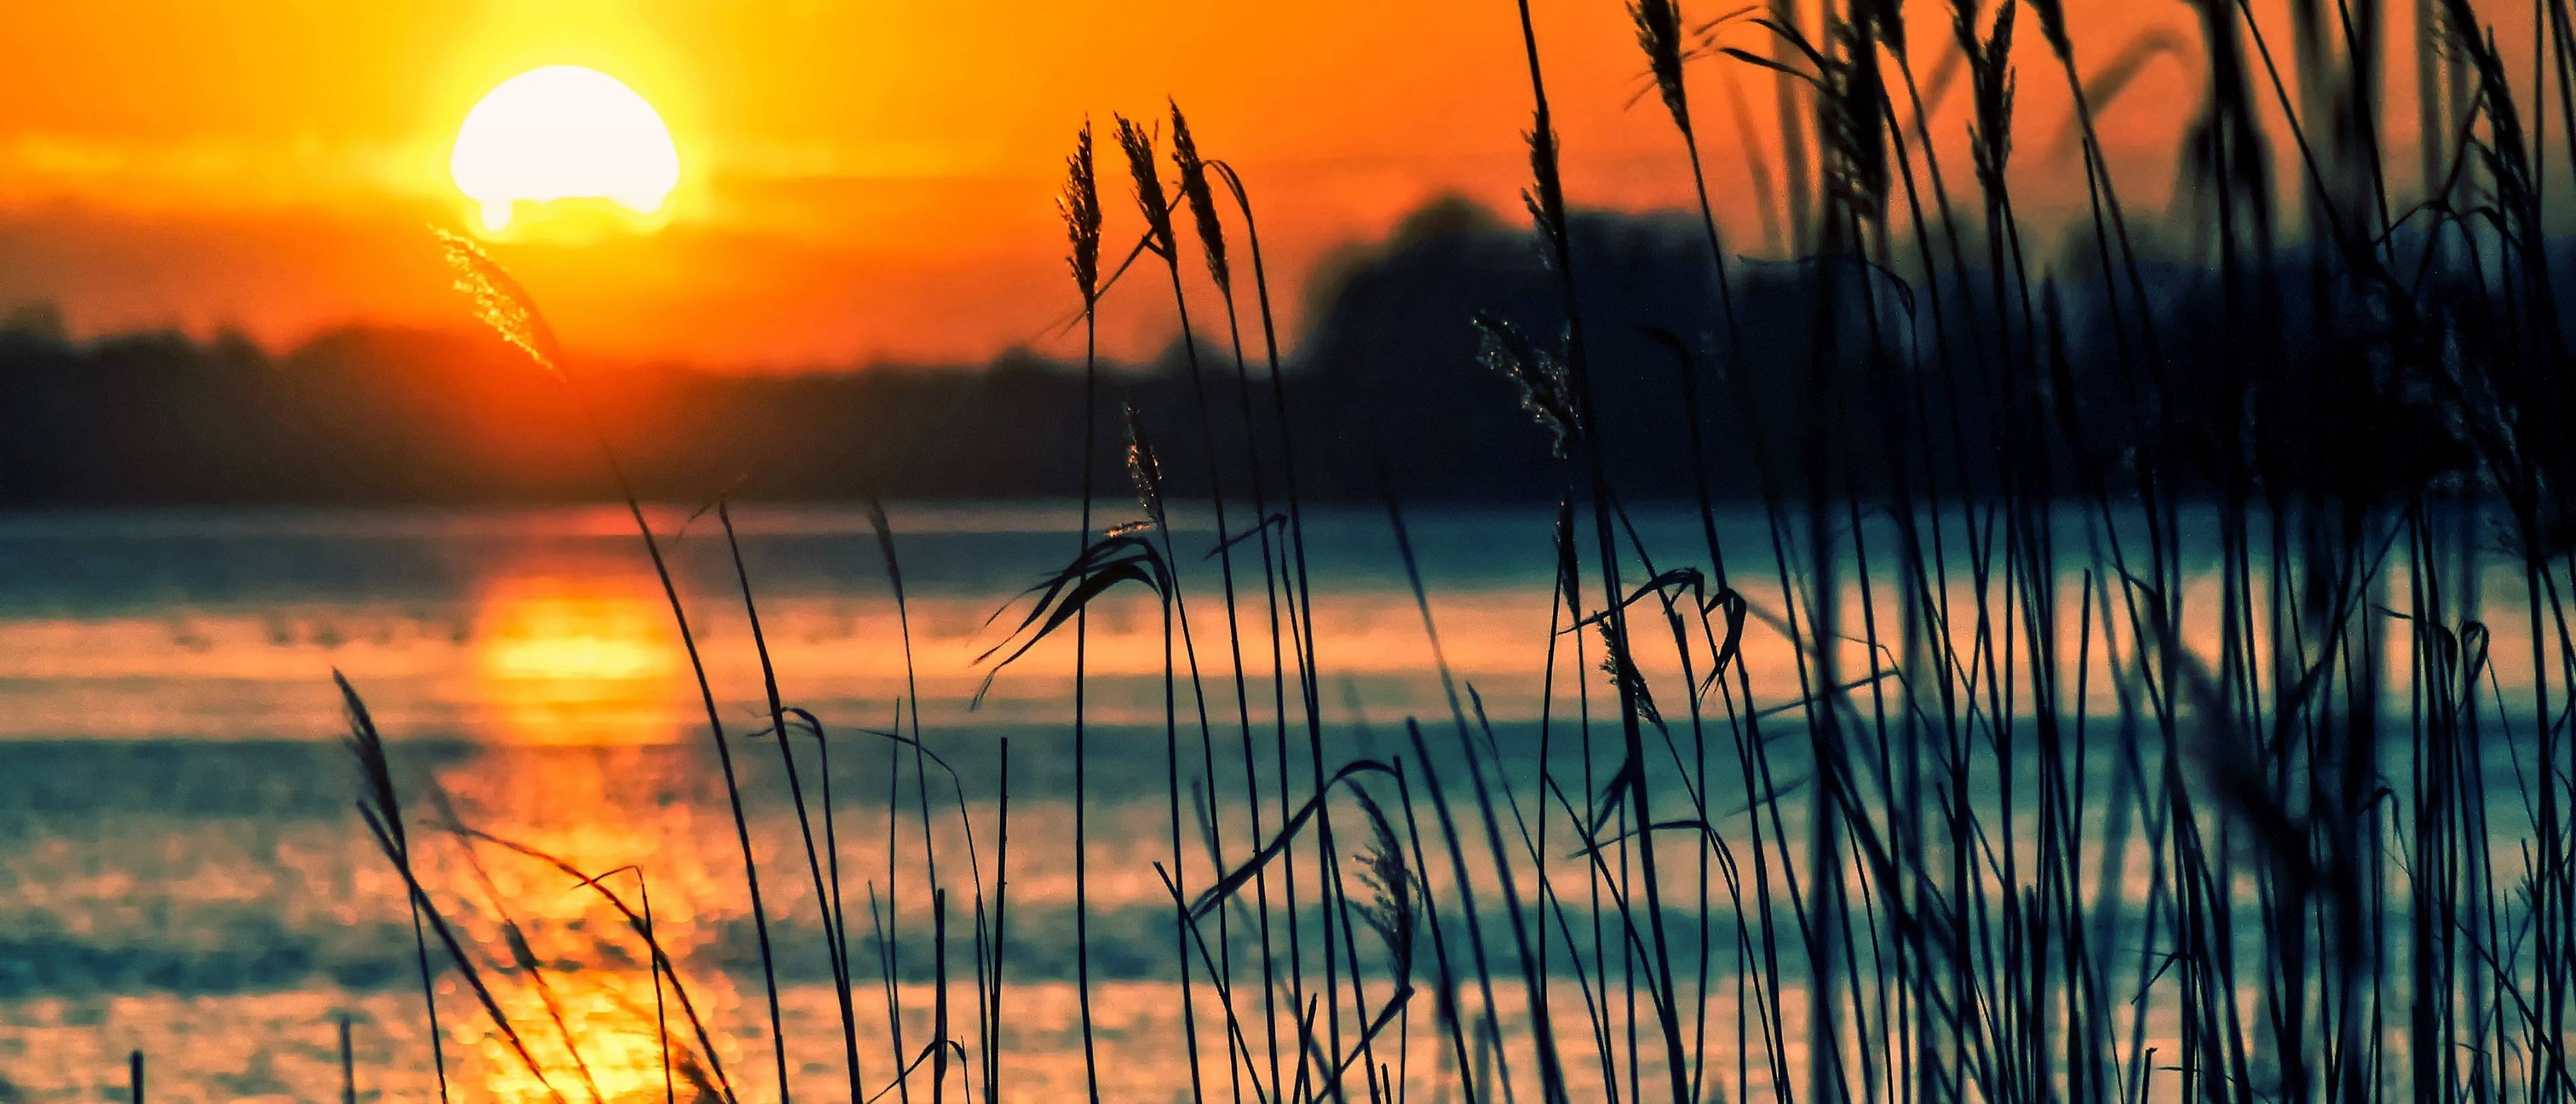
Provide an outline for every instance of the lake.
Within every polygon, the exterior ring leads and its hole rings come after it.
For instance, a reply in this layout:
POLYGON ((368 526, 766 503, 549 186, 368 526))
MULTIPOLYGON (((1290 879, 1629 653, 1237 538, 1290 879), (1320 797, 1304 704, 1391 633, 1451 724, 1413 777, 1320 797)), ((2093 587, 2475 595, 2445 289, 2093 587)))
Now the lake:
MULTIPOLYGON (((347 1020, 361 1095, 423 1100, 436 1092, 403 885, 353 810, 359 791, 335 669, 358 690, 390 746, 415 833, 436 838, 442 800, 471 827, 593 873, 640 865, 659 932, 705 1017, 714 1056, 748 1100, 776 1097, 759 958, 734 820, 687 652, 631 523, 620 508, 506 511, 177 510, 0 518, 0 1100, 93 1100, 123 1092, 128 1051, 147 1053, 156 1100, 323 1100, 341 1091, 338 1023, 347 1020)), ((1306 520, 1322 739, 1310 749, 1293 688, 1273 683, 1272 602, 1254 539, 1235 563, 1242 699, 1210 526, 1182 517, 1171 535, 1187 633, 1139 588, 1101 600, 1088 616, 1088 918, 1102 1092, 1126 1099, 1185 1096, 1170 896, 1154 864, 1172 865, 1173 785, 1183 792, 1182 884, 1215 877, 1202 822, 1232 862, 1251 852, 1246 777, 1276 830, 1282 765, 1301 801, 1312 769, 1364 757, 1439 772, 1480 855, 1465 740, 1490 749, 1520 818, 1560 800, 1534 784, 1542 759, 1579 804, 1618 768, 1615 695, 1592 635, 1560 632, 1550 510, 1421 510, 1407 517, 1439 642, 1470 723, 1457 723, 1383 510, 1320 510, 1306 520), (1567 724, 1587 694, 1598 732, 1567 724), (1415 752, 1406 719, 1420 718, 1428 759, 1415 752)), ((1004 1069, 1014 1096, 1058 1100, 1083 1089, 1073 933, 1071 641, 1051 638, 1005 669, 984 659, 1028 608, 994 614, 1074 553, 1070 505, 901 506, 891 513, 906 602, 899 614, 875 533, 860 510, 751 508, 733 519, 782 697, 826 726, 789 742, 806 801, 831 790, 836 866, 860 1000, 855 1023, 871 1092, 892 1076, 934 1030, 941 920, 926 886, 947 886, 947 972, 962 995, 975 968, 971 885, 993 878, 1005 781, 1010 819, 1004 1069), (918 731, 937 763, 880 734, 918 731)), ((654 976, 615 913, 561 870, 496 843, 438 838, 423 868, 467 943, 504 962, 514 927, 551 986, 517 972, 500 998, 513 1016, 548 1025, 529 1044, 584 1071, 555 1090, 644 1100, 663 1093, 654 976)), ((807 1093, 847 1091, 825 906, 776 739, 739 579, 717 516, 656 510, 739 776, 780 974, 792 1081, 807 1093)), ((1776 624, 1783 608, 1762 513, 1731 509, 1716 520, 1749 604, 1740 688, 1784 730, 1799 730, 1800 666, 1776 624)), ((450 971, 440 979, 450 1076, 467 1098, 548 1099, 450 971)), ((1711 719, 1705 749, 1691 738, 1678 652, 1649 629, 1636 657, 1675 741, 1648 788, 1661 801, 1687 800, 1690 755, 1716 755, 1720 693, 1699 695, 1711 719)), ((1721 956, 1690 1017, 1723 1049, 1737 1044, 1740 959, 1703 927, 1682 937, 1684 975, 1721 956)), ((2112 599, 2070 507, 2055 624, 2068 639, 2098 635, 2112 599)), ((2215 551, 2201 522, 2185 542, 2186 640, 2215 656, 2215 551)), ((1637 513, 1633 538, 1671 567, 1707 558, 1696 512, 1637 513)), ((1426 1001, 1388 1045, 1425 1079, 1453 1053, 1426 1001)), ((2094 696, 2063 711, 2113 724, 2116 653, 2079 663, 2094 696)), ((1260 969, 1250 913, 1220 909, 1233 926, 1218 957, 1238 983, 1260 969)), ((1498 959, 1511 945, 1492 869, 1467 871, 1498 959)), ((1688 832, 1656 842, 1706 901, 1714 884, 1688 832)), ((2519 612, 2522 575, 2495 566, 2463 597, 2519 612)), ((1242 1045, 1295 1051, 1295 1011, 1279 1007, 1242 1045)), ((2528 664, 2496 670, 2495 707, 2528 713, 2528 664)), ((1543 850, 1552 878, 1587 884, 1590 859, 1559 839, 1543 850)), ((2117 767, 2108 754, 2075 763, 2099 819, 2117 767)), ((1845 621, 1902 604, 1891 582, 1842 595, 1845 621)), ((1229 1041, 1203 1009, 1200 1048, 1219 1093, 1229 1041)), ((1793 738, 1775 752, 1781 791, 1797 791, 1812 768, 1793 738)), ((1567 897, 1547 923, 1596 926, 1612 906, 1567 897)), ((1948 545, 1959 605, 1979 602, 1964 538, 1948 545)), ((2492 653, 2529 656, 2529 626, 2499 616, 2492 653)), ((2406 706, 2404 649, 2388 648, 2385 699, 2406 706)), ((1741 788, 1707 795, 1732 826, 1753 820, 1741 788)), ((1836 650, 1847 676, 1879 667, 1863 639, 1836 650)), ((1611 996, 1551 973, 1566 1007, 1611 996)), ((1804 801, 1784 801, 1780 830, 1804 840, 1804 801)), ((982 1058, 962 1003, 950 1031, 982 1058)), ((2489 764, 2500 780, 2515 767, 2509 741, 2489 764)), ((1886 555, 1882 517, 1862 531, 1886 555)), ((1507 990, 1506 1029, 1527 1011, 1507 990)))

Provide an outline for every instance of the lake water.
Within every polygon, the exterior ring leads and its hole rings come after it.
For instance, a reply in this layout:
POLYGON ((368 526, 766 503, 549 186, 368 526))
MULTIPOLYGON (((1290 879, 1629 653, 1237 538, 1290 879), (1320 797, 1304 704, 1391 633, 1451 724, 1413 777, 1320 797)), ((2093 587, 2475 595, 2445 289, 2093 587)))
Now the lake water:
MULTIPOLYGON (((401 882, 361 826, 336 669, 360 691, 389 742, 415 820, 433 818, 433 789, 471 826, 596 872, 641 865, 661 940, 679 961, 724 1067, 747 1100, 775 1097, 757 946, 727 794, 685 653, 650 567, 622 509, 444 512, 186 511, 0 519, 0 1100, 86 1101, 123 1093, 127 1052, 146 1052, 155 1100, 326 1100, 341 1091, 337 1022, 348 1019, 361 1096, 425 1100, 436 1093, 401 882)), ((962 994, 973 966, 966 868, 994 865, 1007 746, 1010 829, 1005 1076, 1015 1099, 1060 1099, 1081 1089, 1073 955, 1071 646, 1052 640, 997 676, 976 658, 1007 636, 992 614, 1074 551, 1070 507, 898 508, 892 516, 907 595, 911 663, 875 536, 858 511, 753 509, 735 519, 782 695, 827 725, 846 922, 862 966, 858 1028, 871 1092, 896 1072, 889 994, 913 1051, 931 1034, 938 975, 921 806, 949 902, 949 968, 962 994), (922 788, 909 750, 863 730, 914 726, 945 761, 922 788), (911 686, 921 715, 897 716, 911 686)), ((1105 1094, 1154 1100, 1184 1093, 1168 895, 1153 864, 1170 861, 1162 616, 1142 592, 1103 601, 1090 619, 1089 883, 1095 1015, 1105 1094)), ((847 1092, 824 921, 776 742, 739 585, 716 518, 658 514, 741 776, 782 980, 792 1079, 808 1095, 847 1092)), ((611 912, 559 870, 500 848, 442 841, 424 862, 466 940, 501 957, 507 916, 559 976, 554 993, 516 984, 500 996, 516 1017, 566 1025, 529 1039, 551 1057, 568 1034, 603 1097, 655 1100, 663 1090, 651 977, 611 912)), ((1547 511, 1422 511, 1409 519, 1447 663, 1490 721, 1507 776, 1534 777, 1542 710, 1563 718, 1581 683, 1562 657, 1550 692, 1552 517, 1547 511)), ((1420 716, 1448 786, 1460 787, 1457 733, 1384 513, 1319 511, 1307 528, 1327 761, 1412 759, 1403 721, 1420 716)), ((1238 710, 1210 530, 1183 522, 1176 533, 1190 631, 1176 704, 1185 788, 1212 770, 1217 838, 1237 858, 1248 851, 1242 718, 1253 734, 1252 783, 1277 803, 1268 603, 1256 552, 1237 566, 1247 699, 1238 710), (1196 652, 1213 741, 1203 750, 1185 660, 1196 652)), ((451 974, 441 981, 451 1076, 466 1099, 546 1099, 451 974)), ((1756 612, 1741 658, 1755 703, 1794 709, 1799 665, 1764 615, 1779 610, 1777 585, 1742 584, 1756 612)), ((1638 537, 1680 564, 1702 546, 1696 514, 1646 512, 1638 537)), ((1449 1055, 1426 1004, 1397 1047, 1423 1079, 1449 1055)), ((1721 517, 1721 541, 1768 572, 1768 532, 1758 512, 1721 517)), ((1590 757, 1562 726, 1549 765, 1568 782, 1617 766, 1607 747, 1590 757)), ((1677 661, 1668 644, 1639 660, 1678 718, 1677 661)), ((2520 576, 2499 569, 2480 582, 2494 605, 2521 608, 2520 576)), ((1181 877, 1203 886, 1214 868, 1191 826, 1181 877)), ((800 737, 801 786, 816 800, 827 773, 800 737)), ((1209 1020, 1201 1044, 1221 1095, 1224 1039, 1209 1020)), ((2493 652, 2528 655, 2528 638, 2500 618, 2493 652)), ((1729 984, 1700 1006, 1733 1039, 1729 984)), ((1289 751, 1292 789, 1311 786, 1302 733, 1289 751)), ((1257 970, 1238 927, 1230 970, 1257 970)), ((1846 672, 1871 669, 1857 640, 1842 648, 1846 672)), ((1570 884, 1590 878, 1577 857, 1554 861, 1570 884)), ((2528 693, 2502 671, 2499 700, 2528 693)), ((2206 559, 2184 577, 2213 588, 2206 559)), ((1596 714, 1609 684, 1589 676, 1596 714)))

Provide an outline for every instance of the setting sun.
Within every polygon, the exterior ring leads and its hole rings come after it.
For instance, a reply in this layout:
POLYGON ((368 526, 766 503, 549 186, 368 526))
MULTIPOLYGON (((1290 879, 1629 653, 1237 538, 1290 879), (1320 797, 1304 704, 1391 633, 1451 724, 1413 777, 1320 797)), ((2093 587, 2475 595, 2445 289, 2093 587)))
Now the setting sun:
POLYGON ((531 70, 499 84, 469 112, 459 130, 451 159, 451 174, 459 189, 479 204, 484 227, 495 232, 511 225, 519 202, 544 203, 570 199, 608 199, 642 216, 658 212, 680 178, 677 149, 658 112, 642 97, 612 76, 580 66, 556 65, 531 70))

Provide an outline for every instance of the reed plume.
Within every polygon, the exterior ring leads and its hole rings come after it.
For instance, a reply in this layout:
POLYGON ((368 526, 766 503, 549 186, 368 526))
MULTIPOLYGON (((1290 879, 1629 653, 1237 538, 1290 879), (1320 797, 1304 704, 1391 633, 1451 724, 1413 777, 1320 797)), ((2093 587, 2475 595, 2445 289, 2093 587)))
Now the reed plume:
POLYGON ((2010 158, 2016 77, 2009 58, 2018 0, 2002 0, 1988 32, 1981 40, 1975 25, 1977 6, 1970 0, 1959 0, 1955 7, 1954 31, 1969 59, 1975 118, 1970 127, 1974 167, 1988 194, 2001 195, 2004 191, 2004 172, 2010 158))
POLYGON ((1173 160, 1180 174, 1181 187, 1191 212, 1210 275, 1220 292, 1231 301, 1231 276, 1224 236, 1206 166, 1201 158, 1186 119, 1175 100, 1170 105, 1172 124, 1173 160))
POLYGON ((1067 178, 1057 202, 1070 239, 1069 269, 1088 311, 1099 298, 1099 256, 1102 220, 1096 184, 1092 130, 1087 121, 1078 133, 1074 152, 1066 157, 1067 178))
POLYGON ((1522 409, 1548 433, 1552 454, 1559 460, 1570 459, 1569 446, 1582 438, 1582 427, 1563 358, 1540 347, 1512 322, 1480 311, 1470 319, 1479 336, 1478 361, 1489 370, 1511 381, 1516 387, 1522 409))
POLYGON ((1167 260, 1176 258, 1176 240, 1167 193, 1157 173, 1154 139, 1148 131, 1123 115, 1115 116, 1118 142, 1129 164, 1136 202, 1147 223, 1148 231, 1144 244, 1146 249, 1167 260))
MULTIPOLYGON (((1874 20, 1835 20, 1830 24, 1839 46, 1823 70, 1821 139, 1828 155, 1828 193, 1857 218, 1874 222, 1884 216, 1891 181, 1887 150, 1887 94, 1878 59, 1878 31, 1874 20)), ((2009 79, 2003 93, 2009 111, 2009 79)), ((2002 24, 2002 33, 2008 36, 2009 19, 2002 24)))
MULTIPOLYGON (((345 743, 360 766, 360 811, 386 827, 389 841, 388 856, 399 869, 409 871, 411 857, 407 829, 382 739, 362 697, 344 675, 335 669, 332 675, 341 695, 350 733, 345 743)), ((434 1066, 442 1104, 450 1099, 443 1035, 440 1025, 421 896, 405 895, 415 936, 416 963, 423 994, 434 1066)))
POLYGON ((563 357, 552 329, 520 283, 469 238, 441 228, 432 227, 454 277, 453 289, 467 296, 472 303, 475 317, 508 343, 520 349, 540 367, 560 377, 565 373, 563 357))
POLYGON ((1361 805, 1371 833, 1367 849, 1360 853, 1358 879, 1371 895, 1355 907, 1363 920, 1379 938, 1391 962, 1389 972, 1401 986, 1412 976, 1419 916, 1416 888, 1420 881, 1404 857, 1405 852, 1381 806, 1362 788, 1353 787, 1352 794, 1361 805))
POLYGON ((1163 491, 1163 476, 1159 459, 1152 445, 1137 408, 1131 402, 1124 405, 1123 411, 1129 442, 1126 452, 1126 466, 1132 488, 1139 506, 1153 526, 1167 528, 1163 491))
POLYGON ((1683 17, 1677 0, 1632 0, 1628 7, 1640 48, 1647 56, 1653 81, 1676 127, 1688 138, 1693 130, 1684 84, 1683 17))

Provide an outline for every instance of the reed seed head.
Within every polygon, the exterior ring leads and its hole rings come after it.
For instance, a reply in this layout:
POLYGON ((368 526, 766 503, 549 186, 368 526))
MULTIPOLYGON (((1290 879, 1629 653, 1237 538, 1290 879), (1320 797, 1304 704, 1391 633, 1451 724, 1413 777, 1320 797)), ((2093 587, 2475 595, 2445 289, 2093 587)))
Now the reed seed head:
POLYGON ((1663 722, 1642 672, 1631 659, 1622 636, 1614 631, 1610 621, 1606 618, 1595 622, 1604 652, 1599 668, 1614 686, 1625 690, 1641 718, 1660 727, 1663 722))
POLYGON ((361 778, 361 806, 370 807, 386 828, 398 851, 407 846, 400 804, 382 739, 362 698, 345 676, 335 668, 333 677, 343 699, 343 706, 350 734, 346 743, 359 765, 361 778))
POLYGON ((1099 251, 1102 221, 1097 191, 1091 127, 1087 120, 1079 132, 1074 152, 1067 157, 1067 180, 1059 199, 1059 209, 1066 224, 1070 242, 1069 267, 1087 306, 1097 301, 1099 280, 1099 251))
POLYGON ((2063 0, 2029 0, 2035 14, 2043 38, 2057 57, 2071 64, 2072 58, 2071 44, 2066 27, 2063 0))
POLYGON ((1481 311, 1471 319, 1479 334, 1479 362, 1516 384, 1522 408, 1543 428, 1550 432, 1552 453, 1560 460, 1570 457, 1569 444, 1580 437, 1582 431, 1564 359, 1541 348, 1512 323, 1481 311))
POLYGON ((1975 4, 1963 0, 1956 7, 1955 25, 1969 62, 1975 114, 1971 127, 1974 160, 1979 179, 1990 195, 2001 195, 2005 169, 2010 157, 2015 78, 2009 55, 2017 5, 2016 0, 2003 0, 1995 15, 1991 32, 1980 42, 1974 26, 1975 4))
POLYGON ((1148 131, 1122 115, 1116 117, 1119 143, 1129 162, 1136 200, 1149 226, 1147 247, 1168 260, 1175 256, 1174 233, 1167 196, 1156 170, 1153 136, 1148 131))
POLYGON ((1136 406, 1131 402, 1124 405, 1124 415, 1129 438, 1127 457, 1128 473, 1139 504, 1149 520, 1156 526, 1164 526, 1166 522, 1163 491, 1163 477, 1157 457, 1136 406))
POLYGON ((1632 0, 1628 9, 1636 27, 1638 44, 1647 56, 1651 72, 1662 98, 1678 129, 1687 136, 1692 130, 1683 80, 1683 21, 1677 0, 1632 0))
POLYGON ((1403 858, 1403 849, 1385 812, 1365 790, 1355 787, 1352 791, 1362 806, 1370 827, 1369 847, 1358 855, 1359 881, 1371 892, 1368 900, 1355 904, 1360 917, 1381 940, 1388 954, 1390 973, 1400 980, 1411 978, 1419 920, 1415 889, 1417 878, 1403 858))
POLYGON ((1541 235, 1552 248, 1549 259, 1554 264, 1554 250, 1563 250, 1567 245, 1565 211, 1559 167, 1556 135, 1542 114, 1535 125, 1524 136, 1530 150, 1533 184, 1522 193, 1524 203, 1541 235))
POLYGON ((1173 101, 1170 106, 1173 128, 1173 158, 1179 170, 1181 187, 1190 207, 1211 277, 1221 292, 1230 294, 1231 283, 1222 225, 1219 220, 1206 166, 1198 153, 1194 138, 1177 103, 1173 101))
POLYGON ((1828 182, 1836 198, 1862 219, 1875 221, 1883 214, 1890 181, 1886 134, 1886 92, 1878 57, 1875 24, 1866 18, 1852 21, 1833 19, 1829 31, 1842 45, 1823 71, 1823 140, 1829 153, 1830 178, 1828 182))
POLYGON ((443 229, 433 228, 455 277, 453 287, 471 299, 476 318, 531 358, 538 366, 561 378, 563 360, 554 334, 531 297, 511 275, 469 238, 443 229))

